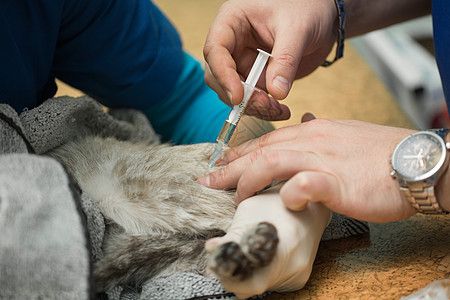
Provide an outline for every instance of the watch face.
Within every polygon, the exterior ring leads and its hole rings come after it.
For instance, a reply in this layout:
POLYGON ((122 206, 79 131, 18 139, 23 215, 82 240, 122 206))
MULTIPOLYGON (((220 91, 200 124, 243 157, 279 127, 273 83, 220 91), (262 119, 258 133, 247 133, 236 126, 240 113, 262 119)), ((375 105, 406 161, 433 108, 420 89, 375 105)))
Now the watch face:
POLYGON ((392 167, 399 176, 410 181, 417 181, 426 179, 436 173, 443 163, 445 159, 445 144, 439 136, 430 132, 417 132, 404 139, 396 148, 392 157, 392 167))

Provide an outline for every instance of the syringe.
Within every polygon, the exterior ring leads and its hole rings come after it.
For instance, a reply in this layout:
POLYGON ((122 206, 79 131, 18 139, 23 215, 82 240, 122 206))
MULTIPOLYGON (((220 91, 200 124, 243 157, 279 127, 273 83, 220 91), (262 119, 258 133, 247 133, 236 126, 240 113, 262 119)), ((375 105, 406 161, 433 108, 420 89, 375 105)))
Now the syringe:
POLYGON ((242 82, 244 89, 244 96, 241 103, 238 105, 234 105, 217 138, 217 142, 209 164, 210 168, 214 166, 222 151, 227 147, 240 119, 244 112, 246 106, 255 89, 256 84, 263 70, 268 59, 272 55, 262 50, 258 49, 259 53, 255 61, 245 82, 242 82))

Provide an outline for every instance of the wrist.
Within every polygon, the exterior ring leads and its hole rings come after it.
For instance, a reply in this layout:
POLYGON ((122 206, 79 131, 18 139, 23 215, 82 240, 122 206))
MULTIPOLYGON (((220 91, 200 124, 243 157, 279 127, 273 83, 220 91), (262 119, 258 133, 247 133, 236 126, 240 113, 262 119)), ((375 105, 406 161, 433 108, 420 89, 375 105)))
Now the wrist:
POLYGON ((437 201, 442 209, 447 212, 450 212, 450 173, 447 168, 442 175, 442 176, 436 186, 436 195, 437 201))
POLYGON ((343 57, 344 47, 344 43, 346 35, 346 28, 345 30, 346 22, 346 16, 345 5, 343 0, 333 0, 336 10, 336 15, 337 15, 333 29, 337 32, 336 45, 336 51, 334 59, 330 61, 326 60, 322 65, 323 67, 327 67, 331 65, 336 61, 343 57))
MULTIPOLYGON (((446 166, 442 171, 436 184, 436 198, 438 203, 443 210, 447 212, 450 212, 450 173, 449 171, 450 157, 447 157, 446 166)), ((450 134, 447 132, 444 139, 446 143, 450 143, 450 134)), ((450 154, 447 155, 450 156, 450 154)))
POLYGON ((415 0, 403 0, 399 1, 383 0, 372 1, 350 0, 345 0, 347 15, 347 37, 349 38, 382 28, 431 13, 431 1, 415 0))

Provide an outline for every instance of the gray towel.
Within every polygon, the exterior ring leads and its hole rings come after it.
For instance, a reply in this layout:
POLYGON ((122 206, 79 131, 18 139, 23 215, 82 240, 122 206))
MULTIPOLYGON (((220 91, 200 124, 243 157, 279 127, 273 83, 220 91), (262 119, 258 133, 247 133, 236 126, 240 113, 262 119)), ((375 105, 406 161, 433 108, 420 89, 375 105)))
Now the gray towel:
POLYGON ((202 300, 213 299, 217 300, 224 299, 237 300, 237 298, 231 293, 224 290, 216 278, 208 277, 193 273, 185 273, 181 272, 168 276, 158 276, 144 283, 140 292, 130 289, 121 291, 116 297, 111 297, 111 300, 132 300, 136 299, 141 300, 177 300, 181 299, 202 300))
POLYGON ((13 108, 6 104, 0 104, 0 114, 3 118, 0 118, 0 141, 1 143, 0 154, 15 153, 27 153, 28 151, 26 143, 20 133, 23 133, 23 128, 21 125, 20 120, 16 112, 13 108))
POLYGON ((130 109, 113 109, 106 113, 99 103, 86 96, 76 98, 66 97, 55 98, 48 100, 38 107, 34 109, 28 110, 20 114, 20 119, 26 135, 37 153, 42 154, 75 138, 85 135, 97 135, 106 137, 112 136, 120 140, 127 140, 132 142, 145 141, 152 143, 160 143, 159 137, 154 131, 145 115, 137 111, 130 109))
MULTIPOLYGON (((0 155, 0 216, 2 235, 0 241, 0 298, 23 299, 39 298, 70 299, 88 299, 90 294, 90 262, 97 261, 103 257, 102 246, 105 227, 104 219, 94 202, 84 193, 80 197, 70 187, 67 176, 61 166, 52 159, 26 154, 33 151, 42 154, 77 137, 91 134, 114 137, 133 142, 161 143, 144 114, 132 109, 110 110, 107 114, 98 103, 88 97, 71 98, 62 97, 48 100, 37 108, 25 111, 19 117, 9 105, 0 104, 0 155)), ((117 287, 107 295, 109 299, 125 300, 168 299, 235 299, 232 294, 224 290, 217 279, 191 273, 178 273, 171 276, 153 278, 145 283, 139 291, 117 287)), ((326 230, 323 239, 333 239, 368 232, 367 224, 334 213, 332 222, 326 230)))
POLYGON ((326 227, 321 240, 330 240, 344 238, 357 235, 363 234, 369 232, 369 227, 367 223, 362 221, 356 220, 346 216, 338 214, 333 211, 331 223, 326 227))
POLYGON ((24 154, 9 154, 0 156, 0 226, 1 230, 0 249, 0 299, 88 299, 90 291, 90 263, 88 241, 80 213, 75 200, 76 196, 62 167, 55 161, 47 158, 24 154))

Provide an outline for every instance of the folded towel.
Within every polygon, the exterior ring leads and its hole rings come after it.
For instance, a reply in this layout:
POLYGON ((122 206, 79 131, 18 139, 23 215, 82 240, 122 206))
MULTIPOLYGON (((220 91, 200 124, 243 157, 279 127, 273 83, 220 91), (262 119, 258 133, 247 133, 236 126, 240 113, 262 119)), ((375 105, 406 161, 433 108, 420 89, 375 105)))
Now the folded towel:
POLYGON ((26 135, 33 146, 37 153, 42 154, 75 138, 85 135, 97 135, 107 137, 111 136, 121 140, 127 140, 133 142, 140 142, 145 141, 149 143, 160 143, 159 137, 154 131, 145 115, 135 110, 129 109, 114 109, 106 113, 99 103, 86 96, 76 98, 68 97, 61 97, 50 99, 45 102, 37 108, 25 111, 19 116, 26 135))
POLYGON ((24 154, 8 154, 0 156, 0 226, 1 230, 0 247, 0 299, 88 299, 90 294, 90 257, 87 237, 81 211, 78 204, 77 194, 71 186, 67 176, 61 165, 52 159, 24 154))
POLYGON ((28 153, 27 145, 23 137, 23 128, 20 122, 20 120, 15 110, 11 107, 9 105, 0 103, 0 154, 13 153, 28 153))

